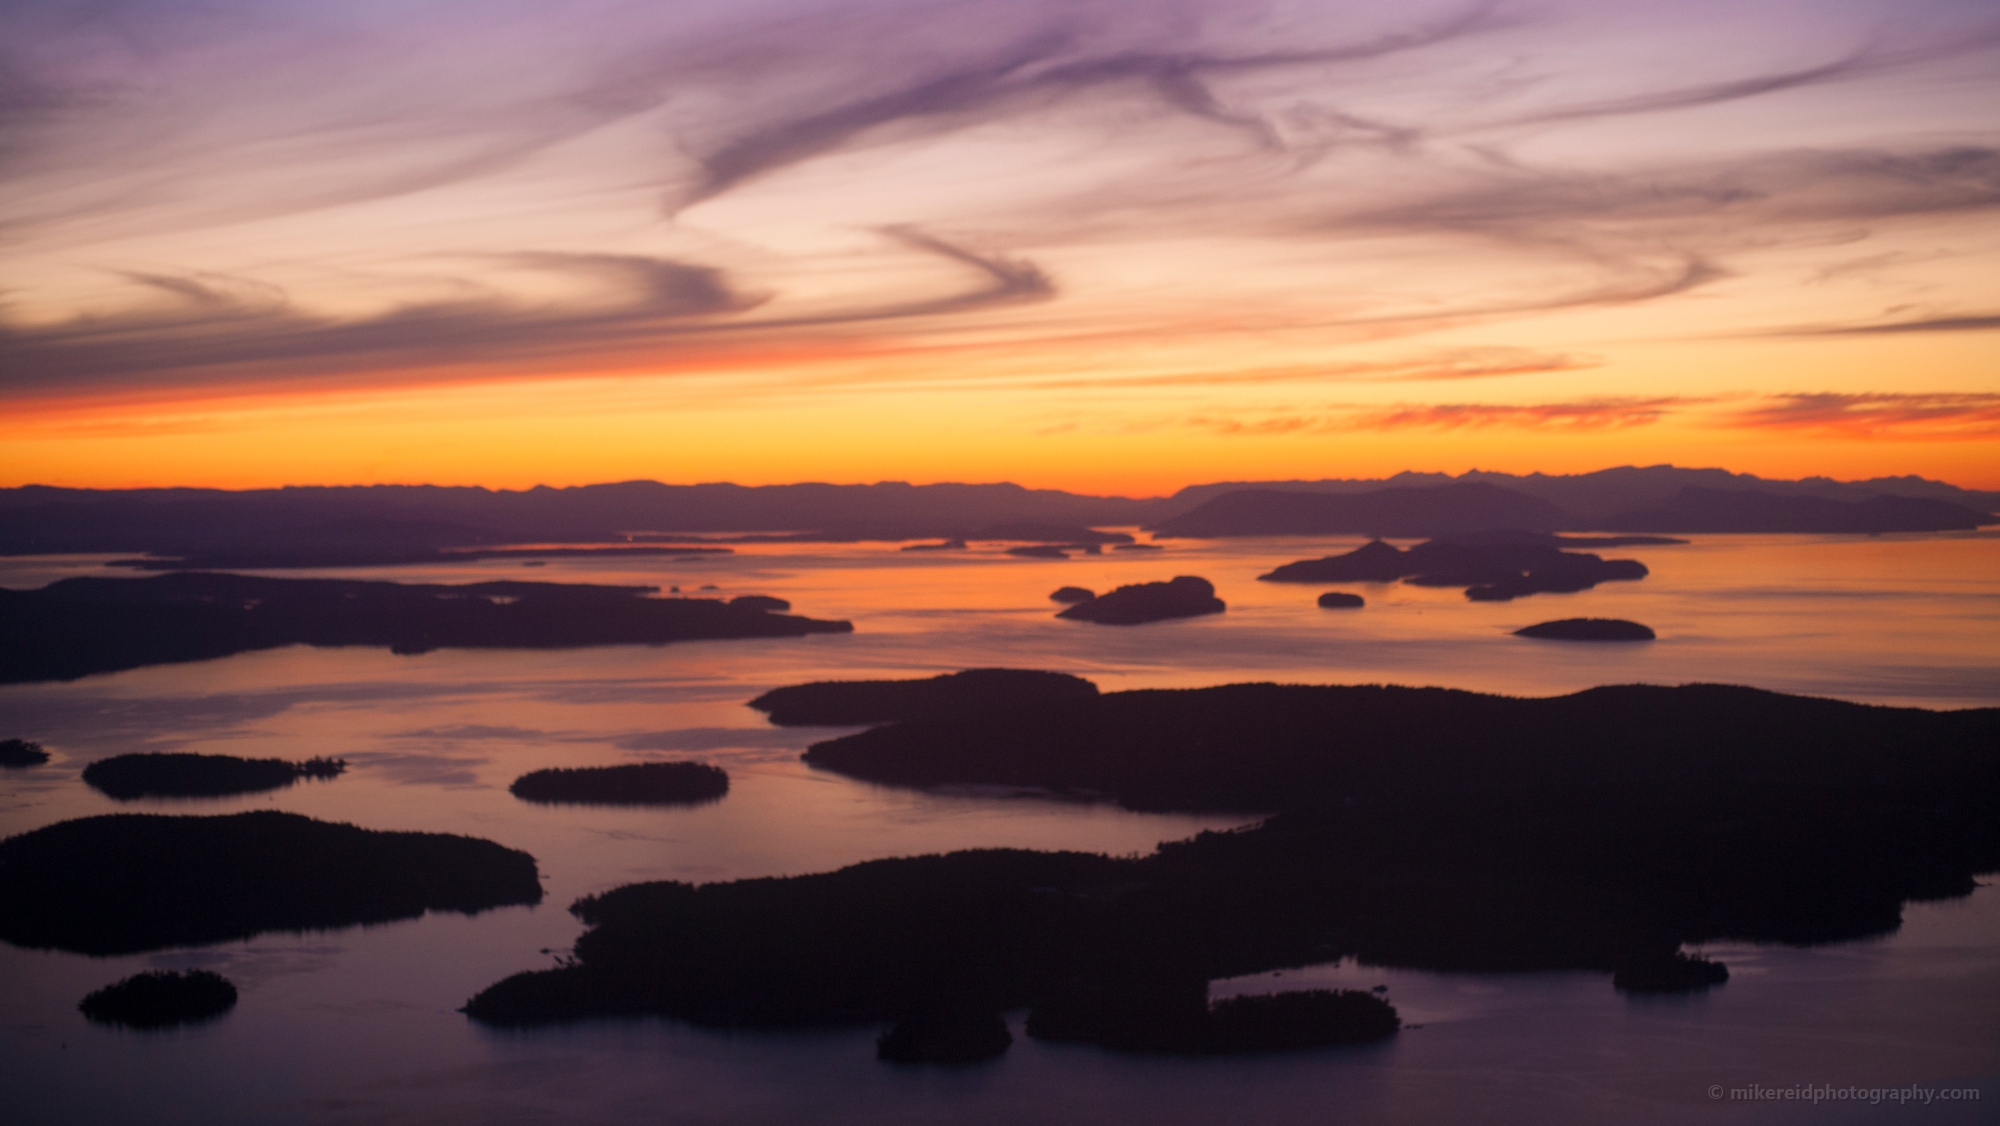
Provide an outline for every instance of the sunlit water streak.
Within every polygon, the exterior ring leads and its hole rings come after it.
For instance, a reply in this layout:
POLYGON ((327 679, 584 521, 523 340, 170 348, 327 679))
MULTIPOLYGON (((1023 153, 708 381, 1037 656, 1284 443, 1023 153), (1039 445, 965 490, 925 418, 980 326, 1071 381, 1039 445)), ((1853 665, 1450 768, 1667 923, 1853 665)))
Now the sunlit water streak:
MULTIPOLYGON (((1826 949, 1724 948, 1732 982, 1707 996, 1650 1002, 1619 997, 1600 974, 1443 975, 1339 965, 1215 985, 1216 993, 1307 984, 1386 985, 1414 1030, 1379 1048, 1220 1061, 1159 1061, 1021 1040, 999 1064, 963 1071, 912 1071, 875 1064, 870 1029, 792 1034, 706 1032, 665 1020, 597 1022, 556 1030, 498 1033, 475 1028, 453 1010, 482 985, 563 953, 581 928, 563 909, 578 895, 641 879, 711 880, 824 870, 865 858, 995 844, 1129 853, 1240 818, 1148 815, 1040 798, 893 790, 806 769, 797 754, 829 729, 772 729, 742 703, 768 687, 818 678, 917 675, 984 665, 1054 668, 1089 676, 1107 689, 1255 681, 1430 684, 1539 696, 1607 683, 1721 681, 1889 704, 1960 707, 2000 703, 2000 537, 1700 537, 1693 545, 1606 550, 1648 563, 1650 579, 1500 604, 1469 604, 1459 591, 1355 584, 1370 603, 1362 612, 1319 611, 1315 587, 1255 583, 1274 564, 1349 549, 1356 541, 1272 539, 1048 561, 895 552, 880 545, 755 546, 702 562, 563 560, 300 573, 451 582, 500 578, 679 585, 686 594, 775 593, 809 616, 853 619, 854 635, 557 651, 442 651, 407 657, 376 650, 295 648, 0 691, 0 733, 42 740, 56 756, 48 767, 0 773, 0 835, 115 809, 201 813, 272 807, 379 828, 464 831, 537 856, 549 895, 544 905, 103 960, 0 948, 0 1020, 8 1035, 0 1092, 9 1122, 274 1122, 817 1121, 1432 1121, 1496 1116, 1544 1121, 1982 1120, 1973 1107, 1786 1109, 1710 1103, 1710 1083, 1943 1083, 2000 1073, 2000 909, 1987 889, 1961 901, 1911 906, 1896 936, 1826 949), (110 753, 172 749, 350 760, 347 776, 266 795, 213 801, 115 803, 80 784, 81 767, 110 753), (504 787, 532 768, 692 756, 728 767, 733 789, 721 802, 673 811, 526 805, 504 787), (213 966, 239 983, 243 1000, 228 1018, 197 1030, 141 1035, 87 1026, 73 1005, 88 990, 148 966, 213 966), (1057 585, 1110 586, 1192 573, 1210 578, 1231 607, 1224 616, 1126 629, 1057 621, 1045 595, 1057 585), (1631 617, 1659 631, 1652 644, 1588 646, 1514 639, 1513 628, 1565 616, 1631 617)), ((95 557, 0 560, 0 584, 18 588, 103 569, 95 557)))

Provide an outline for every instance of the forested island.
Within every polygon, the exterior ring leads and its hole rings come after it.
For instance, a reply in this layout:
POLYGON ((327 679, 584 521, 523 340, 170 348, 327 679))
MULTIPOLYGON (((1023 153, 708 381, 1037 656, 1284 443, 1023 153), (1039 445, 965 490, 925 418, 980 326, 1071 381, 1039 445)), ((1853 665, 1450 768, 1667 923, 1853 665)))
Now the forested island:
POLYGON ((185 971, 150 971, 137 974, 88 994, 77 1007, 88 1019, 101 1023, 144 1029, 162 1028, 214 1019, 234 1008, 238 998, 236 986, 221 975, 200 969, 185 971))
POLYGON ((1225 612, 1226 604, 1214 594, 1214 586, 1205 579, 1195 576, 1178 576, 1169 581, 1125 585, 1093 598, 1078 601, 1057 614, 1058 618, 1113 625, 1131 625, 1225 612))
POLYGON ((65 821, 0 841, 0 938, 17 946, 107 956, 246 938, 261 932, 315 930, 417 917, 429 909, 473 913, 495 907, 540 902, 542 892, 533 856, 482 839, 439 833, 373 831, 271 810, 222 816, 108 815, 65 821))
MULTIPOLYGON (((1725 939, 1810 944, 1891 932, 1906 900, 1961 896, 2000 864, 2000 708, 1946 712, 1866 706, 1724 686, 1602 688, 1551 699, 1519 699, 1440 689, 1237 685, 1206 689, 1127 692, 903 722, 814 746, 811 760, 879 782, 998 782, 1100 793, 1135 808, 1277 809, 1254 826, 1163 845, 1144 858, 993 849, 868 862, 824 874, 700 885, 639 883, 578 901, 571 909, 589 925, 570 965, 508 977, 473 998, 466 1011, 489 1024, 530 1024, 597 1014, 659 1013, 720 1026, 767 1026, 895 1020, 942 1009, 974 1013, 1030 1006, 1030 1032, 1148 1050, 1205 1050, 1261 1040, 1290 1019, 1245 1020, 1265 1033, 1226 1032, 1202 999, 1209 979, 1342 959, 1444 970, 1591 969, 1628 991, 1702 989, 1726 979, 1727 968, 1679 953, 1684 944, 1725 939)), ((1274 1013, 1344 1013, 1357 1040, 1384 1014, 1340 996, 1254 1004, 1274 1013)))
POLYGON ((1465 587, 1467 598, 1476 601, 1502 601, 1542 592, 1574 592, 1589 589, 1601 582, 1635 580, 1647 576, 1647 567, 1634 560, 1606 560, 1594 554, 1561 550, 1554 537, 1511 535, 1431 540, 1404 551, 1378 539, 1344 555, 1288 563, 1258 577, 1260 581, 1306 583, 1406 581, 1418 586, 1465 587))
POLYGON ((276 759, 246 759, 233 756, 190 753, 145 753, 114 756, 88 764, 82 773, 83 781, 119 801, 153 797, 223 796, 280 789, 303 779, 330 779, 346 771, 346 761, 321 757, 295 762, 276 759))
POLYGON ((207 571, 297 569, 450 564, 492 559, 518 559, 537 562, 557 558, 661 558, 684 560, 733 553, 732 548, 709 546, 633 546, 458 548, 388 546, 366 543, 337 543, 319 546, 278 545, 215 550, 189 556, 136 558, 111 561, 108 566, 157 571, 207 571))
POLYGON ((1573 618, 1540 623, 1513 631, 1515 636, 1540 639, 1578 641, 1649 641, 1657 639, 1655 631, 1643 624, 1621 619, 1573 618))
POLYGON ((140 579, 72 577, 33 591, 0 590, 0 629, 11 641, 0 653, 0 683, 68 679, 155 664, 197 660, 292 644, 380 646, 408 655, 441 648, 552 648, 851 632, 852 624, 773 613, 754 600, 733 604, 714 599, 648 597, 658 588, 498 581, 458 586, 321 579, 284 579, 208 573, 175 573, 140 579))
POLYGON ((524 800, 543 803, 643 804, 685 804, 716 800, 726 795, 730 786, 727 772, 717 766, 691 761, 679 761, 592 767, 544 769, 525 774, 510 785, 510 793, 524 800))
POLYGON ((0 767, 18 768, 44 764, 49 761, 49 755, 39 744, 20 738, 10 738, 0 741, 0 767))
POLYGON ((923 679, 817 682, 774 689, 748 702, 749 707, 766 713, 772 723, 784 726, 845 726, 930 718, 940 719, 986 710, 1026 708, 1063 700, 1096 698, 1098 686, 1083 678, 1048 671, 992 668, 967 670, 923 679))

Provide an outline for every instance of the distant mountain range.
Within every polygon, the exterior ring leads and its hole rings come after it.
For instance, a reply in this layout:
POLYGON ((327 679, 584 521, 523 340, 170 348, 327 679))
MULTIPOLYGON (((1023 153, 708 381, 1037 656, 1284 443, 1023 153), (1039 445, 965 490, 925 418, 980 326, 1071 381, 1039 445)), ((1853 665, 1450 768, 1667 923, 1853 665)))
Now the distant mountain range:
POLYGON ((1084 542, 1089 527, 1142 525, 1166 536, 1353 534, 1422 537, 1498 529, 1657 532, 1863 532, 1945 530, 1999 523, 2000 493, 1973 491, 1912 476, 1843 483, 1822 477, 1780 482, 1721 470, 1623 467, 1575 476, 1405 473, 1383 479, 1219 483, 1193 486, 1164 498, 1099 497, 1001 484, 802 484, 748 487, 726 484, 670 485, 647 481, 515 491, 433 486, 296 487, 241 491, 198 489, 87 490, 34 486, 0 490, 0 554, 127 552, 183 557, 227 552, 298 555, 402 552, 514 543, 687 542, 691 536, 765 535, 840 540, 951 538, 1084 542))
POLYGON ((1506 530, 1542 532, 1574 531, 1752 533, 1866 533, 1968 530, 2000 521, 1987 512, 1960 504, 1920 497, 1877 495, 1853 502, 1820 496, 1687 486, 1654 505, 1603 515, 1581 515, 1522 492, 1483 483, 1461 483, 1423 488, 1399 487, 1352 493, 1295 492, 1261 489, 1228 492, 1154 526, 1155 537, 1219 537, 1273 535, 1366 535, 1380 537, 1437 537, 1506 530))

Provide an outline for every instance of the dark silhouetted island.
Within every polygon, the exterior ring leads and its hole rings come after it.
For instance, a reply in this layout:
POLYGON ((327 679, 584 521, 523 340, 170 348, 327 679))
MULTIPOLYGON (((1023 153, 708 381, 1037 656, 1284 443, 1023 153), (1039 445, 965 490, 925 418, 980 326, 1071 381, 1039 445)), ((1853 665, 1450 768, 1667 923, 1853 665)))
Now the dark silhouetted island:
POLYGON ((729 600, 728 606, 734 609, 754 610, 764 612, 785 612, 791 610, 791 603, 785 599, 764 595, 744 595, 729 600))
POLYGON ((188 753, 141 753, 115 756, 90 763, 82 772, 83 781, 116 800, 130 800, 149 797, 213 797, 286 788, 301 779, 330 779, 345 771, 346 761, 321 757, 298 762, 275 759, 247 759, 231 756, 188 753))
POLYGON ((1034 545, 1006 549, 1006 554, 1018 557, 1044 559, 1067 559, 1068 555, 1065 547, 1057 545, 1034 545))
POLYGON ((77 1007, 91 1021, 143 1029, 153 1029, 212 1020, 231 1010, 239 999, 236 987, 229 980, 213 972, 199 969, 187 971, 149 971, 132 976, 89 993, 77 1007))
POLYGON ((2000 708, 1945 712, 1869 706, 1720 685, 1607 686, 1559 697, 1527 699, 1434 688, 1243 684, 1201 689, 1143 690, 1052 700, 1024 709, 974 708, 956 716, 917 718, 817 743, 804 754, 806 762, 870 781, 904 785, 993 784, 1101 794, 1134 809, 1275 810, 1306 800, 1338 800, 1372 789, 1466 789, 1596 785, 1607 779, 1644 778, 1677 785, 1751 783, 1777 776, 1843 786, 1871 777, 1861 763, 1879 763, 1899 776, 2000 763, 2000 708))
POLYGON ((1365 600, 1362 596, 1344 592, 1328 592, 1320 595, 1317 600, 1317 605, 1322 608, 1335 609, 1344 609, 1361 608, 1365 606, 1365 600))
POLYGON ((1614 973, 1612 985, 1621 992, 1652 993, 1677 993, 1694 991, 1725 983, 1729 976, 1727 968, 1720 963, 1675 951, 1670 954, 1637 960, 1621 965, 1614 973))
POLYGON ((966 533, 964 538, 974 541, 1029 541, 1047 544, 1059 544, 1074 547, 1131 544, 1134 538, 1127 533, 1105 532, 1082 526, 1054 524, 1045 522, 1019 521, 984 526, 966 533))
POLYGON ((546 803, 635 804, 681 804, 711 801, 725 796, 729 788, 728 773, 719 767, 692 761, 678 761, 595 767, 542 769, 519 777, 510 787, 510 793, 524 800, 546 803))
POLYGON ((388 548, 359 545, 306 548, 269 547, 214 551, 186 557, 153 557, 113 560, 107 566, 156 571, 208 571, 302 569, 463 563, 489 559, 523 559, 536 566, 551 558, 658 558, 689 559, 732 553, 732 548, 707 546, 626 546, 460 549, 388 548))
POLYGON ((851 623, 776 614, 710 599, 648 597, 656 588, 500 581, 456 586, 320 579, 288 579, 205 573, 175 573, 142 579, 70 578, 33 591, 0 590, 0 630, 11 642, 0 650, 0 683, 64 679, 155 664, 196 660, 292 644, 381 646, 408 655, 440 648, 552 648, 852 632, 851 623))
POLYGON ((903 1018, 877 1039, 877 1057, 888 1062, 961 1064, 981 1062, 1003 1055, 1012 1044, 1013 1038, 1004 1019, 994 1011, 945 1010, 919 1013, 903 1018))
POLYGON ((1225 612, 1226 604, 1215 596, 1212 584, 1197 576, 1178 576, 1169 581, 1126 585, 1100 596, 1075 604, 1057 614, 1059 618, 1113 625, 1131 625, 1225 612))
POLYGON ((533 857, 483 839, 436 833, 373 831, 273 810, 222 816, 109 815, 66 821, 0 841, 0 938, 19 946, 105 956, 246 938, 262 932, 316 930, 418 917, 429 909, 473 913, 493 907, 538 903, 543 896, 533 857))
POLYGON ((1072 604, 1088 601, 1096 597, 1095 592, 1086 588, 1074 586, 1063 586, 1052 592, 1049 596, 1050 600, 1064 604, 1072 604))
POLYGON ((1644 565, 1634 560, 1606 560, 1594 554, 1564 551, 1541 539, 1509 536, 1503 537, 1429 541, 1404 551, 1378 539, 1346 555, 1288 563, 1258 577, 1260 581, 1312 583, 1347 582, 1389 582, 1401 578, 1416 586, 1465 586, 1468 599, 1476 601, 1502 601, 1542 592, 1574 592, 1589 589, 1601 582, 1641 579, 1648 573, 1644 565))
POLYGON ((1578 641, 1649 641, 1657 639, 1655 632, 1643 624, 1621 619, 1573 618, 1540 623, 1514 631, 1515 636, 1543 639, 1578 641))
POLYGON ((955 716, 979 711, 1029 708, 1057 701, 1096 697, 1098 686, 1083 678, 1046 671, 992 668, 967 670, 924 679, 816 682, 771 690, 750 701, 748 707, 767 713, 771 722, 782 726, 847 726, 955 716))
POLYGON ((18 768, 44 764, 49 761, 49 754, 37 743, 18 738, 0 739, 0 767, 18 768))
POLYGON ((473 997, 465 1011, 488 1024, 530 1024, 606 1014, 659 1013, 717 1026, 766 1027, 893 1020, 944 1009, 989 1013, 1031 1006, 1030 1034, 1163 1051, 1224 1050, 1367 1038, 1392 1029, 1393 1011, 1347 994, 1202 1007, 1207 980, 1353 957, 1367 964, 1473 971, 1580 969, 1622 975, 1627 989, 1717 981, 1720 968, 1680 955, 1684 946, 1723 939, 1808 945, 1893 932, 1905 901, 1966 895, 2000 863, 2000 708, 1944 712, 1860 705, 1725 686, 1613 686, 1550 699, 1519 699, 1440 689, 1237 685, 1206 689, 1137 691, 894 725, 817 746, 811 757, 877 781, 974 781, 1100 791, 1137 808, 1262 808, 1281 810, 1256 825, 1165 844, 1143 858, 996 849, 873 861, 822 874, 710 884, 640 883, 582 899, 571 908, 588 926, 569 965, 510 976, 473 997))

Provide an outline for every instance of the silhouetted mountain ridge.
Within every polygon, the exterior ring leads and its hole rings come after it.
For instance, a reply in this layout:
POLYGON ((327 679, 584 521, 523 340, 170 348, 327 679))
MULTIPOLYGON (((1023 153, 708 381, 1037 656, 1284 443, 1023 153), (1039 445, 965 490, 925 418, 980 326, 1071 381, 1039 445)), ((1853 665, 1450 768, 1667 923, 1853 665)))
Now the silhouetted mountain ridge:
MULTIPOLYGON (((640 481, 514 491, 427 485, 319 486, 239 491, 192 489, 87 490, 33 485, 0 490, 0 554, 126 552, 181 556, 214 552, 267 553, 371 550, 378 554, 512 543, 595 543, 616 541, 629 534, 738 533, 857 539, 950 538, 1008 524, 1074 528, 1164 523, 1231 492, 1335 495, 1468 486, 1493 487, 1562 510, 1566 527, 1598 528, 1603 517, 1659 509, 1689 486, 1856 503, 1880 496, 1928 499, 1986 513, 2000 508, 2000 492, 1978 492, 1911 476, 1842 483, 1821 477, 1784 482, 1716 469, 1628 466, 1579 475, 1442 474, 1404 473, 1382 479, 1213 483, 1186 487, 1168 498, 1100 497, 1009 484, 906 484, 673 485, 640 481)), ((1464 528, 1426 527, 1412 535, 1437 535, 1464 528)), ((1533 529, 1546 521, 1534 518, 1511 526, 1533 529)))

